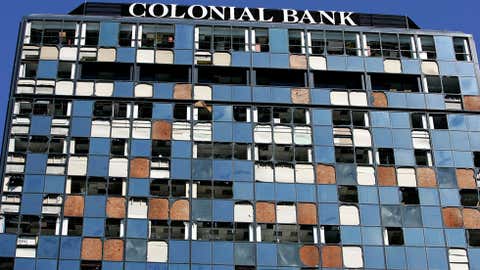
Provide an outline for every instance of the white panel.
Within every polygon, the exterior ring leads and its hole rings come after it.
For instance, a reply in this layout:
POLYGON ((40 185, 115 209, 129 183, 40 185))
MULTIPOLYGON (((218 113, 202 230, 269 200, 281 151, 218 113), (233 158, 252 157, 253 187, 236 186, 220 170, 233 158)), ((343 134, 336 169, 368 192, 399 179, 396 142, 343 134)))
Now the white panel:
POLYGON ((312 143, 312 132, 310 127, 306 126, 295 126, 294 129, 294 140, 295 144, 300 145, 311 145, 312 143))
POLYGON ((375 171, 373 167, 365 166, 358 166, 357 169, 357 181, 359 185, 375 185, 375 171))
POLYGON ((349 105, 348 96, 348 92, 342 91, 332 91, 330 94, 331 104, 334 105, 349 105))
POLYGON ((60 57, 59 55, 60 60, 71 61, 75 61, 77 58, 77 52, 78 52, 77 48, 66 47, 62 47, 60 50, 60 57))
POLYGON ((267 182, 273 182, 273 168, 269 166, 265 166, 260 164, 256 164, 255 167, 255 179, 256 181, 267 182))
POLYGON ((166 242, 160 241, 149 241, 148 244, 147 257, 147 261, 150 262, 167 262, 168 258, 168 245, 166 242))
POLYGON ((56 83, 55 90, 55 94, 58 95, 73 95, 74 85, 72 81, 59 81, 56 83))
POLYGON ((340 224, 343 225, 359 225, 360 221, 359 216, 359 212, 357 207, 353 206, 345 205, 343 205, 339 207, 340 213, 340 224))
POLYGON ((203 86, 195 85, 194 88, 194 99, 197 100, 211 100, 212 98, 212 88, 209 86, 203 86))
POLYGON ((133 124, 132 136, 133 138, 142 139, 150 139, 151 131, 151 122, 147 121, 134 121, 133 124))
POLYGON ((36 254, 36 248, 34 247, 32 248, 17 248, 16 251, 15 257, 22 258, 35 258, 36 254))
POLYGON ((313 165, 307 164, 296 164, 295 167, 295 181, 298 183, 306 183, 313 184, 314 182, 314 169, 313 165))
POLYGON ((353 139, 356 147, 371 147, 371 135, 369 130, 367 129, 354 129, 353 132, 353 139))
POLYGON ((140 63, 154 63, 154 50, 140 49, 137 52, 137 62, 140 63))
POLYGON ((59 52, 57 48, 58 47, 44 46, 40 48, 40 59, 43 60, 57 60, 59 55, 59 52))
POLYGON ((112 138, 129 138, 130 136, 130 122, 127 120, 112 120, 112 138))
POLYGON ((416 149, 430 149, 430 140, 428 131, 412 131, 412 133, 413 147, 416 149))
POLYGON ((415 187, 416 185, 416 180, 415 169, 411 168, 398 168, 397 171, 397 176, 398 186, 409 187, 415 187))
POLYGON ((191 139, 190 130, 190 123, 188 122, 174 122, 172 126, 172 139, 175 140, 189 140, 191 139))
POLYGON ((294 224, 297 222, 296 213, 296 209, 295 205, 277 205, 276 208, 277 217, 277 221, 278 223, 289 224, 294 224))
POLYGON ((220 52, 215 52, 213 55, 213 65, 222 66, 230 66, 231 64, 231 57, 230 53, 220 52))
POLYGON ((234 209, 234 221, 237 222, 246 222, 248 223, 253 222, 253 206, 250 204, 235 204, 234 209))
POLYGON ((456 249, 452 248, 448 250, 449 258, 449 262, 454 263, 468 263, 468 259, 466 250, 462 249, 456 249))
POLYGON ((148 206, 146 202, 147 201, 141 200, 130 199, 128 203, 128 218, 134 218, 147 219, 148 207, 148 206))
POLYGON ((310 56, 309 59, 309 64, 311 69, 316 70, 327 70, 327 63, 325 57, 321 56, 310 56))
POLYGON ((351 92, 349 93, 350 99, 350 105, 355 106, 368 106, 367 100, 367 96, 365 92, 351 92))
POLYGON ((116 49, 112 48, 100 48, 98 51, 97 61, 102 62, 115 62, 116 60, 116 49))
POLYGON ((345 267, 350 268, 361 268, 363 267, 362 250, 360 247, 347 247, 343 246, 342 249, 343 260, 345 267))
POLYGON ((167 50, 157 50, 156 53, 155 62, 159 64, 173 64, 174 62, 174 55, 173 51, 167 50))
POLYGON ((193 137, 194 141, 211 141, 212 135, 212 127, 211 123, 198 123, 194 125, 193 132, 193 137))
POLYGON ((77 157, 71 156, 73 157, 70 157, 68 165, 68 175, 75 175, 79 176, 86 175, 87 169, 87 157, 77 157))
POLYGON ((92 121, 91 136, 92 137, 110 137, 110 122, 108 121, 94 120, 96 121, 92 121))
POLYGON ((127 177, 128 175, 128 159, 124 158, 111 158, 109 162, 109 176, 112 177, 127 177))
POLYGON ((89 96, 93 95, 94 87, 94 83, 92 82, 77 82, 76 87, 76 93, 74 93, 78 96, 89 96))
POLYGON ((112 96, 114 87, 114 84, 112 83, 101 83, 97 82, 95 85, 95 95, 98 96, 112 96))
POLYGON ((402 71, 402 65, 400 60, 391 59, 387 59, 385 60, 384 61, 384 71, 387 73, 401 73, 402 71))
POLYGON ((277 125, 275 126, 274 127, 274 142, 278 144, 292 144, 292 128, 288 126, 277 125))
POLYGON ((439 75, 439 68, 437 63, 432 61, 422 61, 421 68, 423 73, 427 75, 439 75))
POLYGON ((276 165, 275 168, 275 181, 277 182, 290 183, 294 183, 295 181, 294 169, 292 167, 288 166, 276 165))
POLYGON ((257 143, 272 143, 272 127, 269 125, 256 125, 254 129, 254 142, 257 143))
POLYGON ((153 86, 149 84, 139 84, 135 86, 135 97, 152 97, 153 95, 153 86))

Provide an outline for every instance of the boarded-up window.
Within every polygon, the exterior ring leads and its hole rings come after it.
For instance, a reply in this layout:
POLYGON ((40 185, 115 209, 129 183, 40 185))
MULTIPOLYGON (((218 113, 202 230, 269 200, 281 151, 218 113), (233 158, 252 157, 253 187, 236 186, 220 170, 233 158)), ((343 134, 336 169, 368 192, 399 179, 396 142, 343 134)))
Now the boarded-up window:
POLYGON ((106 239, 104 243, 103 252, 103 256, 104 260, 111 261, 122 261, 123 259, 124 249, 124 245, 123 240, 117 239, 106 239))
POLYGON ((149 209, 148 218, 152 220, 166 220, 168 219, 169 211, 169 203, 167 199, 150 199, 149 205, 149 209))
POLYGON ((452 228, 459 228, 463 226, 462 215, 461 210, 457 208, 450 207, 448 208, 443 208, 442 210, 442 214, 445 227, 452 228))
POLYGON ((253 206, 249 203, 236 203, 234 209, 234 221, 237 222, 242 222, 249 223, 253 222, 253 206))
POLYGON ((305 225, 316 225, 317 223, 317 209, 315 204, 311 203, 297 203, 297 208, 298 224, 305 225))
POLYGON ((65 200, 64 207, 64 216, 71 217, 83 217, 84 205, 84 198, 81 196, 67 196, 65 200))
POLYGON ((119 197, 110 197, 107 199, 106 212, 107 217, 112 218, 124 218, 126 213, 125 204, 126 203, 125 198, 119 197))
POLYGON ((275 203, 263 202, 257 202, 256 205, 256 222, 259 223, 275 223, 276 219, 275 203))
POLYGON ((101 239, 91 238, 84 238, 82 242, 81 258, 84 260, 101 260, 102 258, 102 243, 101 239))
POLYGON ((150 169, 150 161, 147 159, 141 158, 137 158, 130 161, 130 177, 137 178, 147 178, 149 177, 150 169))

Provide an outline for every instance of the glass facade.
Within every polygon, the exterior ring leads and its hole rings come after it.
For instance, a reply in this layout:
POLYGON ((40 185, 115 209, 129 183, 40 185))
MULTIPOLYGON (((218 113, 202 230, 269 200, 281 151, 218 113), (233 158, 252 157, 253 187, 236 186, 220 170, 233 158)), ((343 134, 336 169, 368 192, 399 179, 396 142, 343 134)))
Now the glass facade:
POLYGON ((457 33, 401 29, 311 26, 275 23, 268 24, 209 21, 117 18, 34 15, 24 18, 4 146, 0 210, 0 268, 7 270, 171 270, 190 269, 194 270, 427 269, 480 269, 480 222, 479 195, 480 143, 480 95, 478 83, 478 63, 471 36, 457 33))

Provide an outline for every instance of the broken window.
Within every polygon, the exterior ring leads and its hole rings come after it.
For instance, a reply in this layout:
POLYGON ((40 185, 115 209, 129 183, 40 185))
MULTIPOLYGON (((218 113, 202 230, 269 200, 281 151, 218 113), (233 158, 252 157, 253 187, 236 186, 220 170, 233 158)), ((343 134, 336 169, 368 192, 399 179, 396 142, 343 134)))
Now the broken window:
POLYGON ((21 68, 19 76, 21 78, 36 78, 37 74, 38 66, 38 62, 30 61, 22 61, 21 68))
POLYGON ((232 67, 217 67, 205 66, 201 66, 197 68, 198 83, 202 83, 209 84, 238 84, 245 85, 247 84, 248 70, 244 68, 232 67))
POLYGON ((86 177, 84 176, 70 176, 68 180, 70 183, 70 194, 81 194, 85 193, 86 189, 86 177))
POLYGON ((105 229, 105 237, 122 237, 122 226, 123 228, 122 220, 120 219, 116 219, 108 218, 107 220, 106 218, 105 229))
POLYGON ((74 68, 74 63, 60 61, 58 64, 57 78, 62 79, 74 79, 74 71, 73 66, 74 68))
POLYGON ((149 238, 155 240, 168 240, 169 236, 169 226, 167 221, 155 220, 150 220, 150 231, 149 238))
POLYGON ((382 50, 381 44, 380 37, 379 33, 368 33, 365 35, 366 39, 366 49, 365 47, 366 52, 366 56, 381 57, 382 55, 382 50))
POLYGON ((303 36, 303 31, 294 29, 290 29, 288 30, 289 44, 289 49, 290 53, 295 53, 300 54, 305 53, 305 47, 304 49, 305 44, 305 40, 303 36))
POLYGON ((281 86, 302 87, 306 87, 306 75, 305 71, 300 70, 284 69, 270 69, 256 68, 254 71, 256 75, 256 85, 261 86, 281 86))
POLYGON ((377 151, 377 161, 379 164, 386 165, 394 165, 395 163, 394 152, 392 148, 379 148, 377 151))
POLYGON ((202 26, 197 28, 198 33, 196 39, 196 48, 201 50, 212 51, 245 51, 246 43, 247 45, 246 37, 248 33, 248 29, 246 28, 233 27, 217 26, 202 26))
POLYGON ((139 64, 139 80, 142 81, 167 82, 188 82, 190 77, 190 66, 172 65, 148 64, 139 64))
POLYGON ((399 35, 400 48, 401 52, 401 56, 407 58, 417 58, 415 50, 414 41, 414 37, 410 35, 399 35))
POLYGON ((419 47, 419 55, 421 59, 436 59, 436 51, 435 44, 433 36, 420 36, 418 37, 419 47))
POLYGON ((183 180, 172 180, 171 183, 171 196, 174 197, 188 197, 188 191, 189 181, 183 180))
POLYGON ((419 77, 414 75, 401 75, 397 74, 393 75, 389 74, 371 74, 372 90, 376 90, 406 92, 420 92, 419 83, 419 77))
POLYGON ((246 223, 236 222, 234 224, 235 228, 234 229, 234 240, 237 241, 249 241, 250 239, 250 223, 246 223))
POLYGON ((88 195, 105 195, 107 192, 107 181, 105 178, 101 177, 90 177, 88 178, 87 187, 87 191, 88 195))
POLYGON ((415 148, 414 153, 415 157, 416 165, 423 166, 432 166, 432 161, 431 152, 430 150, 416 149, 415 148))
POLYGON ((112 104, 111 102, 103 101, 96 101, 94 105, 93 116, 96 117, 103 117, 110 118, 112 115, 112 104))
POLYGON ((342 55, 344 54, 344 50, 343 33, 339 31, 327 31, 326 33, 326 37, 327 53, 333 55, 342 55))
POLYGON ((57 226, 58 216, 56 215, 45 215, 47 216, 43 216, 40 223, 41 228, 40 229, 41 231, 41 235, 56 235, 57 233, 57 226))
POLYGON ((343 163, 354 163, 354 154, 353 147, 340 147, 336 146, 335 149, 335 154, 336 162, 343 163))
POLYGON ((252 31, 252 36, 256 37, 252 41, 252 51, 257 52, 268 52, 270 48, 269 45, 269 34, 268 29, 264 28, 254 28, 252 31))
POLYGON ((474 166, 476 167, 480 167, 480 152, 473 152, 474 160, 474 166))
POLYGON ((212 144, 210 143, 196 143, 194 146, 194 157, 197 158, 201 159, 202 158, 208 159, 212 158, 213 154, 212 152, 213 150, 212 144))
POLYGON ((401 197, 401 199, 402 203, 407 204, 412 204, 417 205, 420 203, 419 198, 418 192, 417 188, 409 187, 400 187, 401 197))
POLYGON ((385 245, 403 245, 404 243, 403 232, 402 228, 394 227, 386 227, 384 232, 385 236, 385 245))
POLYGON ((141 47, 146 48, 174 48, 174 29, 173 25, 142 25, 141 40, 141 47))
POLYGON ((40 222, 39 224, 40 219, 38 216, 34 216, 24 215, 20 217, 19 232, 17 233, 24 235, 39 235, 40 229, 40 222))
POLYGON ((111 142, 111 146, 110 151, 113 156, 123 156, 127 155, 126 150, 126 146, 127 140, 125 139, 112 139, 111 142))
POLYGON ((186 227, 189 224, 182 221, 171 221, 170 226, 170 238, 173 239, 183 240, 187 238, 188 235, 186 235, 186 227))
POLYGON ((423 113, 412 113, 411 116, 411 120, 412 128, 417 129, 427 129, 426 115, 423 113))
POLYGON ((214 159, 232 159, 232 144, 230 143, 214 143, 214 148, 213 146, 214 154, 214 159))
POLYGON ((461 204, 464 206, 470 206, 477 207, 479 203, 478 190, 474 189, 463 189, 459 191, 461 204))
POLYGON ((250 111, 250 107, 240 106, 233 106, 233 117, 235 121, 240 122, 249 122, 250 120, 250 114, 249 116, 250 111))
POLYGON ((195 115, 194 120, 205 121, 210 121, 212 120, 212 116, 211 107, 198 107, 193 111, 195 112, 194 117, 195 115))
POLYGON ((243 160, 250 160, 250 145, 245 143, 235 143, 233 144, 234 148, 234 159, 243 160))
POLYGON ((340 202, 354 203, 358 203, 358 194, 357 187, 353 186, 338 186, 338 197, 340 202))
POLYGON ((314 84, 315 88, 323 88, 346 89, 363 89, 362 75, 361 73, 351 72, 324 71, 314 71, 314 84))
POLYGON ((337 244, 341 242, 340 230, 339 226, 329 225, 325 225, 321 227, 322 238, 322 242, 326 244, 337 244))
POLYGON ((468 242, 470 246, 474 246, 476 247, 480 246, 480 230, 476 229, 469 229, 468 231, 467 229, 468 241, 468 242))
MULTIPOLYGON (((86 23, 88 24, 84 24, 85 29, 84 34, 85 32, 85 37, 84 45, 89 46, 96 46, 98 45, 99 35, 99 30, 100 26, 99 23, 86 23)), ((99 63, 94 63, 97 64, 99 63)))
POLYGON ((277 241, 281 243, 292 242, 298 242, 298 238, 297 225, 291 224, 279 224, 275 226, 276 228, 277 241))
POLYGON ((467 38, 459 37, 454 37, 453 40, 454 47, 456 58, 456 60, 461 61, 471 61, 471 56, 469 44, 467 38))
POLYGON ((224 241, 233 241, 234 237, 234 231, 233 227, 234 227, 233 223, 223 222, 213 222, 213 225, 210 234, 210 238, 211 240, 224 241))
POLYGON ((134 30, 135 32, 136 26, 132 24, 122 24, 124 23, 120 24, 119 35, 119 45, 123 47, 133 47, 134 45, 133 34, 134 30))
POLYGON ((309 49, 309 53, 315 55, 323 55, 325 52, 325 43, 326 45, 325 38, 325 32, 323 31, 311 31, 310 33, 309 31, 310 40, 311 44, 309 49))
POLYGON ((171 156, 171 142, 169 141, 164 141, 152 140, 152 157, 156 157, 167 158, 171 156))
POLYGON ((388 34, 382 33, 381 36, 381 41, 382 51, 383 57, 390 58, 398 58, 400 57, 398 36, 395 34, 388 34))
POLYGON ((67 229, 67 235, 72 236, 80 236, 82 235, 83 227, 83 218, 77 217, 69 217, 67 220, 68 224, 67 229))
POLYGON ((434 129, 448 129, 448 123, 447 116, 444 114, 433 114, 435 115, 430 115, 430 120, 431 128, 434 129))
POLYGON ((97 62, 82 62, 81 65, 80 78, 83 80, 110 80, 115 81, 119 80, 124 81, 130 81, 132 78, 132 64, 126 63, 119 63, 97 62))
POLYGON ((213 195, 214 199, 232 199, 233 197, 233 184, 232 182, 214 181, 213 184, 213 195))

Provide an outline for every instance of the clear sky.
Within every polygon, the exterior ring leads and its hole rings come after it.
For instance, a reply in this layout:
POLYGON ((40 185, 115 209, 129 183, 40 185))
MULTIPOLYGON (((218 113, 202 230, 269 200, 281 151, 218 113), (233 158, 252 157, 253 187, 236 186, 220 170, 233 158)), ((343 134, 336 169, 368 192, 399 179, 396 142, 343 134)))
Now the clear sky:
MULTIPOLYGON (((412 18, 421 28, 441 30, 455 30, 473 34, 475 39, 480 41, 480 29, 478 21, 480 6, 480 0, 355 0, 225 0, 219 1, 207 0, 98 0, 96 2, 156 2, 186 4, 223 5, 242 7, 288 8, 303 9, 339 10, 370 13, 406 15, 412 18)), ((10 84, 19 23, 22 16, 35 13, 42 13, 65 14, 83 2, 83 0, 2 0, 0 8, 0 23, 3 34, 1 38, 0 55, 0 134, 3 134, 3 130, 10 84)))

